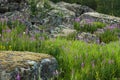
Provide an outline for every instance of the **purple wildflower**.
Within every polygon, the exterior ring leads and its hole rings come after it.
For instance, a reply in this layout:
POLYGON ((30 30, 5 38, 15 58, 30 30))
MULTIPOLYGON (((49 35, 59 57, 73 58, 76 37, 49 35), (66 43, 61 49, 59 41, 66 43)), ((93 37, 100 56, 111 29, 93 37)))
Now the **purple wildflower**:
POLYGON ((95 66, 94 62, 93 64, 92 62, 92 68, 96 67, 95 66))
POLYGON ((112 30, 119 27, 117 24, 111 24, 113 25, 109 25, 105 28, 112 30))
POLYGON ((83 61, 81 64, 82 69, 83 68, 84 68, 85 65, 83 61))
POLYGON ((58 70, 55 70, 53 73, 54 76, 57 76, 59 74, 58 70))
POLYGON ((96 43, 99 44, 100 42, 99 38, 98 40, 97 38, 96 43))
POLYGON ((6 20, 4 18, 0 18, 0 21, 3 22, 6 20))
POLYGON ((18 72, 16 79, 16 80, 20 80, 20 74, 18 72))
POLYGON ((39 41, 40 40, 44 41, 46 39, 43 37, 39 37, 39 41))
POLYGON ((108 63, 110 64, 114 63, 114 60, 109 60, 108 63))
POLYGON ((3 29, 2 31, 3 33, 7 31, 3 29))
POLYGON ((93 22, 93 20, 91 19, 85 19, 85 22, 89 24, 93 22))
POLYGON ((10 33, 12 31, 9 29, 3 29, 2 32, 4 33, 5 32, 10 33))
POLYGON ((8 19, 5 15, 5 18, 4 18, 7 23, 8 19))
POLYGON ((79 22, 80 20, 80 18, 75 18, 75 22, 79 22))
POLYGON ((95 61, 94 60, 90 63, 92 64, 92 68, 96 67, 95 66, 95 61))
POLYGON ((6 32, 10 33, 12 31, 9 29, 7 29, 6 32))
POLYGON ((35 37, 33 36, 29 39, 32 41, 36 40, 35 39, 35 37))

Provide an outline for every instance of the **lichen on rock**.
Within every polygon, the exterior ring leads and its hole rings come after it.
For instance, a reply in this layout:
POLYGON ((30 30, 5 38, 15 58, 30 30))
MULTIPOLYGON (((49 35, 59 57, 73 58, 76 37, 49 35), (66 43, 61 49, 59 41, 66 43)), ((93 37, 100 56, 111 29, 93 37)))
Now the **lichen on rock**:
MULTIPOLYGON (((53 77, 55 75, 52 73, 56 72, 57 68, 57 62, 55 58, 47 54, 38 53, 28 52, 12 51, 0 51, 0 65, 1 63, 0 68, 0 80, 16 80, 17 77, 20 76, 21 79, 20 80, 39 80, 40 77, 43 80, 47 80, 53 77)), ((17 79, 18 80, 20 79, 17 79)))

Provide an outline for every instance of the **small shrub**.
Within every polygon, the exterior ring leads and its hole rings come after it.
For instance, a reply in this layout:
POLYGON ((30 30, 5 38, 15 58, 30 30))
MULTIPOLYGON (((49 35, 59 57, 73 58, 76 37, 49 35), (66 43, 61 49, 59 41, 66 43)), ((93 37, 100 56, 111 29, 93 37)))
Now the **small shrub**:
POLYGON ((102 34, 99 36, 101 41, 107 43, 111 42, 112 41, 117 41, 119 39, 117 34, 116 34, 114 30, 113 31, 109 30, 106 31, 102 34))
POLYGON ((74 29, 78 31, 80 30, 80 23, 76 22, 74 22, 74 29))
POLYGON ((105 23, 97 22, 93 22, 92 25, 96 26, 98 28, 102 28, 106 27, 106 24, 105 23))
POLYGON ((89 22, 91 23, 86 22, 86 24, 81 24, 77 22, 75 22, 74 25, 74 29, 78 30, 76 31, 87 32, 94 33, 94 31, 95 31, 99 28, 103 28, 107 25, 106 24, 99 22, 89 22))

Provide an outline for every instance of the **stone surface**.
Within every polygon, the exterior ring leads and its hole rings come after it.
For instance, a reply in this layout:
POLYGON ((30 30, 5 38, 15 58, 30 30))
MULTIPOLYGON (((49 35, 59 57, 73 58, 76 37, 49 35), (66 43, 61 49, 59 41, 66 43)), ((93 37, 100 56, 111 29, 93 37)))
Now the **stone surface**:
POLYGON ((56 59, 53 57, 49 55, 40 53, 26 52, 10 51, 0 51, 0 80, 41 80, 39 79, 44 80, 48 80, 52 78, 57 75, 58 71, 57 73, 57 64, 58 66, 56 59))
POLYGON ((44 12, 45 12, 45 16, 44 14, 43 16, 44 24, 48 24, 46 25, 51 26, 58 27, 60 25, 65 25, 66 27, 70 27, 68 26, 69 24, 71 28, 72 26, 73 28, 73 22, 75 17, 79 16, 84 13, 87 12, 93 12, 94 10, 86 6, 84 6, 76 4, 72 4, 64 2, 60 2, 56 3, 56 4, 50 1, 48 3, 50 7, 49 8, 49 9, 45 7, 44 8, 45 4, 41 8, 40 4, 41 5, 40 3, 37 4, 38 8, 39 9, 44 10, 39 12, 40 14, 37 16, 41 16, 42 14, 40 13, 44 12))
MULTIPOLYGON (((12 26, 13 28, 12 21, 18 20, 25 25, 28 31, 28 35, 33 36, 37 34, 42 34, 43 32, 50 37, 52 36, 50 35, 55 35, 60 34, 61 36, 63 29, 69 28, 67 29, 73 29, 73 25, 75 21, 76 18, 80 18, 79 22, 81 23, 82 22, 86 24, 85 20, 89 21, 91 19, 93 21, 98 21, 103 22, 109 24, 113 24, 118 23, 119 25, 120 19, 120 18, 112 16, 99 13, 96 12, 92 9, 86 6, 81 5, 77 4, 74 3, 74 4, 67 3, 62 1, 57 3, 54 3, 48 0, 47 2, 42 0, 36 0, 36 2, 37 2, 35 11, 36 13, 37 14, 33 15, 30 10, 30 5, 26 4, 28 3, 27 0, 1 0, 0 3, 1 3, 0 8, 1 9, 0 11, 4 11, 5 10, 1 10, 5 7, 11 8, 11 9, 4 12, 0 12, 0 21, 7 21, 8 26, 12 26), (7 6, 10 5, 11 5, 16 6, 15 5, 18 4, 15 8, 19 7, 22 9, 15 9, 11 7, 7 6), (14 3, 16 4, 14 5, 12 4, 14 3), (23 6, 21 7, 21 5, 25 5, 23 6)), ((99 32, 100 31, 96 32, 99 33, 99 32)))
POLYGON ((77 36, 77 40, 81 40, 86 42, 89 43, 98 43, 99 45, 100 42, 99 37, 98 37, 94 34, 83 32, 81 34, 80 32, 77 36))
POLYGON ((66 37, 73 34, 77 33, 77 31, 73 29, 67 28, 62 30, 61 31, 61 32, 57 34, 58 33, 52 35, 55 37, 66 37))
POLYGON ((10 12, 11 11, 20 10, 25 6, 26 2, 26 0, 0 0, 0 13, 10 12))
POLYGON ((48 0, 47 2, 42 0, 38 1, 39 0, 35 0, 37 1, 36 8, 36 12, 35 10, 36 14, 35 15, 31 14, 30 7, 31 6, 26 3, 30 3, 26 1, 28 0, 1 0, 0 3, 1 4, 0 7, 0 11, 3 11, 1 12, 0 13, 0 21, 7 21, 8 25, 13 26, 11 23, 12 23, 12 21, 18 20, 24 24, 25 24, 25 25, 28 29, 28 34, 32 36, 36 34, 41 34, 43 31, 43 29, 39 29, 39 26, 43 26, 44 27, 44 31, 47 32, 48 35, 52 33, 50 32, 54 32, 58 33, 62 31, 59 31, 63 29, 55 30, 57 29, 55 28, 60 26, 58 25, 61 25, 66 26, 62 29, 66 28, 65 27, 73 28, 73 26, 74 18, 81 15, 82 14, 86 12, 91 12, 95 11, 90 8, 89 7, 76 4, 72 4, 64 2, 62 2, 54 3, 48 0))
POLYGON ((89 12, 82 14, 80 17, 81 20, 88 19, 90 19, 96 21, 102 22, 108 24, 120 24, 120 18, 119 17, 115 17, 110 15, 103 14, 96 12, 89 12))
POLYGON ((86 6, 79 5, 75 3, 72 4, 63 2, 60 2, 56 4, 62 8, 65 8, 69 10, 70 11, 74 12, 75 16, 77 17, 84 13, 89 12, 93 12, 95 11, 87 6, 86 6))

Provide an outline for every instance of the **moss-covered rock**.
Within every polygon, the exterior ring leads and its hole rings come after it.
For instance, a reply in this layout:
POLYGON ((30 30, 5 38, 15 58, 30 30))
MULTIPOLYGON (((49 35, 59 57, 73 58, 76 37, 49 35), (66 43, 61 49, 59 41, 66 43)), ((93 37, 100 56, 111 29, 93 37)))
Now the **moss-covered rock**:
POLYGON ((11 51, 0 51, 0 65, 1 63, 0 68, 0 80, 40 80, 38 79, 42 78, 42 80, 47 80, 51 78, 55 75, 56 75, 57 63, 56 59, 49 55, 40 53, 27 52, 11 51), (16 79, 19 77, 21 79, 16 79))

